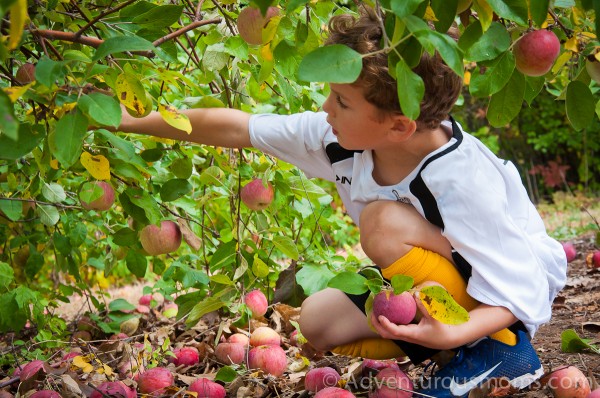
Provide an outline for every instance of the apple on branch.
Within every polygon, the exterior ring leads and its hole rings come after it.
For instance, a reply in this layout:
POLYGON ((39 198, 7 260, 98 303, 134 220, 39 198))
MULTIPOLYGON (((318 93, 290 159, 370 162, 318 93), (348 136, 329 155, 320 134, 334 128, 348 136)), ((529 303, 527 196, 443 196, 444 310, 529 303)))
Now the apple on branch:
POLYGON ((180 228, 175 222, 168 220, 162 220, 160 227, 152 224, 144 227, 140 233, 140 241, 144 250, 150 255, 157 255, 170 253, 175 251, 180 247, 182 239, 182 234, 180 228))
POLYGON ((241 10, 237 20, 237 25, 240 37, 247 43, 253 45, 259 45, 264 44, 262 35, 264 27, 266 27, 272 17, 278 15, 279 11, 277 7, 269 7, 265 16, 263 16, 260 9, 250 6, 248 6, 241 10))
POLYGON ((261 179, 255 179, 241 188, 240 197, 242 201, 249 209, 257 211, 258 210, 262 210, 269 206, 274 197, 274 191, 272 186, 269 182, 265 185, 261 179))
POLYGON ((104 181, 95 181, 93 182, 88 182, 84 183, 79 193, 80 202, 82 207, 88 210, 106 211, 114 204, 115 198, 115 192, 112 186, 108 183, 104 181), (83 199, 94 197, 95 199, 87 201, 83 199))
POLYGON ((541 76, 546 74, 552 67, 560 51, 560 43, 557 37, 552 31, 546 30, 535 30, 524 35, 514 44, 513 51, 515 58, 517 70, 528 76, 541 76))

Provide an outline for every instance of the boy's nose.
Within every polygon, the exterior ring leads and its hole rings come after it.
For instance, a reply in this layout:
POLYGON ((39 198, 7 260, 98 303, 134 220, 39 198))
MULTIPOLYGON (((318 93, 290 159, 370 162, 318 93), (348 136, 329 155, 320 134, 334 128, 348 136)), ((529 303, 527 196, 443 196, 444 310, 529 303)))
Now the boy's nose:
POLYGON ((332 97, 330 94, 325 101, 322 106, 322 110, 328 114, 328 115, 333 116, 332 111, 333 113, 333 107, 330 106, 330 102, 332 101, 332 97))

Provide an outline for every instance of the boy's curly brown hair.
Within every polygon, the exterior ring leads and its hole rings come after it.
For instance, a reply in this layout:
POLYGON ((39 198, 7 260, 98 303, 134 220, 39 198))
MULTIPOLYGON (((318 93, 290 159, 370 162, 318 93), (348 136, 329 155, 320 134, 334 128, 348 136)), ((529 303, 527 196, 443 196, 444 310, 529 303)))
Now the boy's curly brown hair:
MULTIPOLYGON (((361 54, 373 54, 363 58, 363 65, 361 74, 355 83, 363 88, 366 100, 384 112, 401 113, 396 80, 390 76, 388 69, 388 60, 387 53, 380 51, 383 34, 381 20, 373 9, 365 6, 361 8, 358 18, 351 15, 340 15, 332 17, 329 23, 329 33, 325 45, 341 44, 349 47, 361 54)), ((445 64, 437 52, 433 56, 424 51, 419 64, 412 70, 424 80, 425 92, 420 108, 420 115, 416 121, 419 129, 433 129, 439 127, 440 123, 448 118, 449 113, 459 96, 462 86, 462 79, 449 67, 445 64)))

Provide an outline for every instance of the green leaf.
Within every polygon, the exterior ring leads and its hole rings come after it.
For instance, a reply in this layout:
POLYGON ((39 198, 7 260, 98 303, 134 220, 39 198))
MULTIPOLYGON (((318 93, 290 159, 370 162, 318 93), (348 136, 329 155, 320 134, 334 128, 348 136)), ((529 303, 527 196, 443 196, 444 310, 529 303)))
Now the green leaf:
POLYGON ((109 303, 108 307, 109 311, 118 311, 127 312, 132 311, 136 309, 136 306, 130 303, 126 300, 121 298, 113 300, 109 303))
POLYGON ((24 270, 26 275, 29 279, 33 279, 42 268, 44 264, 44 259, 43 255, 36 251, 32 251, 27 259, 24 270))
POLYGON ((565 106, 566 104, 566 113, 569 120, 574 129, 578 131, 588 127, 593 122, 595 111, 595 99, 588 85, 580 81, 571 81, 567 86, 565 106))
POLYGON ((233 381, 238 375, 236 371, 230 366, 222 366, 218 371, 214 379, 217 380, 222 381, 226 383, 233 381))
POLYGON ((112 235, 112 239, 115 244, 119 246, 128 247, 132 246, 139 241, 138 233, 132 229, 126 227, 118 230, 112 235))
POLYGON ((194 306, 190 312, 186 321, 186 325, 190 326, 195 325, 202 316, 206 314, 217 310, 223 307, 226 304, 218 297, 207 297, 202 301, 198 303, 194 306))
POLYGON ((550 5, 550 0, 529 0, 529 11, 531 18, 538 27, 541 27, 545 22, 548 14, 548 10, 550 5))
POLYGON ((309 1, 310 0, 289 0, 286 5, 286 11, 289 12, 293 11, 298 7, 306 5, 309 1))
POLYGON ((513 53, 508 51, 487 65, 478 67, 473 74, 469 86, 469 90, 472 95, 477 97, 484 98, 494 94, 501 90, 509 81, 514 71, 516 63, 513 53), (480 72, 485 71, 484 74, 480 72))
POLYGON ((36 214, 40 217, 40 221, 46 226, 51 227, 57 224, 60 218, 60 215, 58 210, 56 207, 48 205, 37 205, 36 208, 36 214))
POLYGON ((406 275, 399 274, 393 276, 390 281, 394 294, 397 295, 401 294, 402 292, 410 290, 414 284, 414 278, 410 276, 406 275))
POLYGON ((458 6, 458 0, 432 0, 430 3, 431 7, 433 10, 437 21, 434 21, 435 28, 439 32, 447 32, 451 26, 454 21, 456 14, 458 6))
POLYGON ((401 18, 408 16, 412 14, 416 11, 419 6, 424 0, 389 0, 389 6, 393 13, 397 16, 401 18))
POLYGON ((329 270, 327 266, 323 265, 318 265, 306 264, 296 273, 296 280, 303 289, 306 295, 310 295, 326 288, 329 281, 335 274, 329 270))
POLYGON ((300 63, 298 74, 299 79, 310 82, 347 83, 354 83, 358 78, 362 69, 362 57, 359 53, 344 45, 338 44, 318 48, 305 56, 300 63))
POLYGON ((480 36, 478 40, 471 45, 466 52, 465 59, 470 61, 477 62, 492 60, 508 50, 511 44, 511 39, 509 34, 505 27, 497 22, 493 22, 487 31, 480 36))
POLYGON ((255 255, 253 259, 252 267, 251 268, 254 275, 259 278, 264 278, 268 276, 270 272, 270 269, 266 263, 256 255, 255 255))
POLYGON ((233 240, 227 243, 219 245, 219 246, 211 258, 209 265, 210 270, 212 271, 224 268, 235 261, 237 241, 233 240))
POLYGON ((21 201, 9 199, 7 200, 0 199, 0 211, 2 211, 6 217, 12 221, 16 221, 20 219, 23 214, 23 204, 21 201))
POLYGON ((515 22, 520 25, 527 26, 529 17, 528 11, 527 2, 520 0, 486 0, 496 14, 502 18, 505 18, 515 22))
POLYGON ((45 198, 50 202, 63 202, 66 198, 66 194, 62 186, 56 183, 44 183, 42 186, 42 193, 45 198))
POLYGON ((301 176, 290 176, 287 180, 288 185, 292 192, 302 198, 308 198, 309 201, 314 204, 320 204, 324 205, 332 202, 332 197, 324 189, 305 177, 301 176))
POLYGON ((142 278, 145 276, 147 268, 147 261, 146 257, 139 253, 134 250, 129 250, 126 255, 125 259, 127 267, 131 273, 140 278, 142 278))
POLYGON ((223 171, 217 166, 210 166, 201 173, 200 178, 200 182, 206 185, 214 185, 221 186, 223 185, 224 175, 223 171))
POLYGON ((298 260, 299 256, 298 248, 293 240, 286 236, 278 235, 274 236, 272 242, 283 254, 289 258, 294 260, 298 260))
POLYGON ((193 188, 191 184, 185 179, 172 179, 163 184, 160 191, 160 195, 163 202, 173 201, 191 192, 193 188))
POLYGON ((536 77, 532 77, 526 76, 526 86, 524 98, 528 105, 531 106, 532 102, 542 90, 545 84, 545 76, 536 77))
POLYGON ((181 16, 183 8, 183 5, 163 5, 161 6, 157 6, 144 13, 133 18, 132 23, 140 25, 150 25, 153 29, 166 28, 176 23, 181 16))
POLYGON ((132 204, 142 209, 150 224, 158 224, 162 218, 162 214, 159 206, 154 197, 150 196, 149 193, 142 189, 138 188, 127 188, 124 193, 127 195, 132 204))
POLYGON ((420 105, 424 95, 425 89, 424 83, 421 77, 412 71, 404 61, 403 59, 400 59, 396 65, 396 75, 398 95, 402 112, 404 115, 412 120, 417 120, 420 113, 420 105))
POLYGON ((14 272, 11 266, 8 264, 4 262, 0 262, 0 287, 4 289, 7 289, 14 279, 14 272))
POLYGON ((577 333, 574 329, 566 329, 561 334, 561 351, 571 353, 576 353, 583 352, 587 350, 591 351, 597 354, 600 354, 600 348, 594 344, 590 344, 591 339, 582 339, 577 333))
POLYGON ((469 313, 453 299, 453 297, 441 286, 434 285, 422 288, 419 292, 419 297, 431 317, 443 323, 453 325, 461 324, 469 320, 469 313))
POLYGON ((43 125, 37 125, 33 126, 28 123, 23 123, 19 125, 18 137, 16 141, 11 138, 6 134, 0 134, 0 159, 11 160, 16 160, 31 152, 40 142, 45 136, 45 131, 43 125))
POLYGON ((35 74, 35 80, 47 87, 51 88, 55 83, 57 81, 63 80, 66 75, 67 71, 65 65, 67 63, 63 62, 54 61, 44 56, 36 63, 35 74))
POLYGON ((7 94, 2 90, 0 90, 0 137, 5 136, 13 140, 17 142, 18 138, 19 123, 14 114, 14 106, 7 94))
MULTIPOLYGON (((95 54, 92 59, 92 61, 97 61, 111 54, 127 51, 155 51, 156 49, 154 45, 149 41, 137 36, 119 36, 106 39, 96 50, 95 54)), ((36 76, 37 78, 37 71, 36 76)))
POLYGON ((489 105, 487 115, 488 120, 493 127, 502 127, 511 121, 517 116, 521 109, 526 85, 524 76, 515 70, 511 78, 502 90, 492 96, 489 105))
POLYGON ((178 158, 173 161, 169 167, 170 171, 177 177, 183 179, 187 179, 192 175, 193 169, 193 164, 190 158, 184 157, 186 158, 178 158))
POLYGON ((78 102, 78 107, 95 122, 100 125, 118 127, 120 124, 122 115, 122 111, 117 100, 112 97, 99 93, 90 93, 92 94, 82 96, 78 102))
POLYGON ((64 116, 57 122, 54 130, 49 134, 49 145, 52 153, 64 168, 68 169, 78 161, 82 150, 83 139, 87 133, 87 128, 88 124, 87 119, 79 109, 64 116))
POLYGON ((355 272, 344 271, 340 273, 332 278, 328 283, 327 286, 332 288, 336 288, 343 291, 343 292, 356 295, 365 293, 369 290, 367 284, 367 279, 363 276, 355 272))

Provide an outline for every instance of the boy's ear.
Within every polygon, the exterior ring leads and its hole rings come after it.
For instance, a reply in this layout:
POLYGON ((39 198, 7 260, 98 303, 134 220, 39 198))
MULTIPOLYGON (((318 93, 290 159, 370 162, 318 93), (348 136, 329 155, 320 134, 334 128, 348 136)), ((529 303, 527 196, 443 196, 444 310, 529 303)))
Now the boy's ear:
POLYGON ((409 118, 404 115, 392 115, 392 124, 391 131, 396 140, 403 141, 411 137, 415 133, 416 129, 416 122, 409 118))

